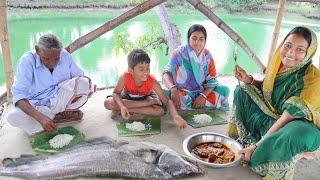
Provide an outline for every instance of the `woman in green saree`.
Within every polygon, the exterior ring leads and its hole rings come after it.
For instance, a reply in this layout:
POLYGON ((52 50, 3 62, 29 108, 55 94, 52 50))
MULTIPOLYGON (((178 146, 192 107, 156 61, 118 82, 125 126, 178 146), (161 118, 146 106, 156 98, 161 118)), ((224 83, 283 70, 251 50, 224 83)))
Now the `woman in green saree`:
POLYGON ((271 60, 268 63, 264 80, 260 82, 255 79, 238 66, 235 69, 235 77, 246 84, 243 86, 238 86, 234 93, 234 117, 230 120, 229 127, 229 135, 238 139, 246 148, 241 151, 250 168, 261 175, 273 179, 292 179, 294 167, 302 152, 312 152, 319 149, 320 141, 320 100, 319 96, 320 86, 320 73, 319 69, 312 65, 312 58, 316 51, 317 45, 317 39, 315 33, 304 27, 296 27, 288 33, 284 40, 279 46, 271 60))

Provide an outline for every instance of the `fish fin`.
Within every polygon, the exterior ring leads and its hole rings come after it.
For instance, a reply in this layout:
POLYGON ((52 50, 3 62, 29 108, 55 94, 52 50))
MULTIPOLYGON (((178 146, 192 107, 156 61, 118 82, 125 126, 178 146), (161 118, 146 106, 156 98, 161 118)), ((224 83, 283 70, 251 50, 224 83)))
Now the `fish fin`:
POLYGON ((26 164, 32 161, 41 160, 48 158, 46 157, 48 156, 38 154, 36 155, 23 154, 18 158, 7 158, 3 159, 2 163, 4 167, 12 167, 26 164))

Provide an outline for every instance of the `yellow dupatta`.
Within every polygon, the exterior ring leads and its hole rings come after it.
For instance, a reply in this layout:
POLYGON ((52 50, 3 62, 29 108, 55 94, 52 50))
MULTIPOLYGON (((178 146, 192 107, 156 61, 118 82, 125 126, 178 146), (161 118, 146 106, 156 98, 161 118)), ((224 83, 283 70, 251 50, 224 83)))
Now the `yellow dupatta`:
MULTIPOLYGON (((311 63, 307 68, 303 79, 304 83, 303 89, 299 97, 292 97, 291 100, 296 106, 306 108, 308 112, 305 118, 311 121, 320 128, 320 99, 319 95, 320 89, 320 70, 313 65, 311 63)), ((289 68, 280 73, 278 73, 281 64, 280 49, 283 45, 284 41, 280 44, 271 60, 268 63, 262 89, 264 97, 270 109, 275 113, 275 108, 271 105, 272 100, 271 99, 274 87, 275 80, 278 75, 295 72, 309 63, 312 62, 312 58, 317 50, 317 39, 316 35, 313 31, 309 29, 311 33, 312 39, 309 48, 308 48, 306 57, 302 61, 302 62, 293 68, 289 68)))

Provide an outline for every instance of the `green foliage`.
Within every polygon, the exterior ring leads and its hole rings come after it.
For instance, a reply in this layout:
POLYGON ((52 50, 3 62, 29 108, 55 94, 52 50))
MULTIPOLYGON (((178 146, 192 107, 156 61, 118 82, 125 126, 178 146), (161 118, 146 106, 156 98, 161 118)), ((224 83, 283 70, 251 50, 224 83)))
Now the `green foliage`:
POLYGON ((247 9, 253 10, 257 10, 257 9, 266 3, 266 0, 216 0, 216 5, 218 5, 224 7, 230 11, 233 12, 240 12, 247 9))
POLYGON ((316 6, 316 8, 317 6, 319 11, 320 7, 320 0, 312 0, 311 2, 315 4, 316 6))
POLYGON ((160 27, 154 22, 151 22, 148 24, 149 30, 134 40, 129 39, 129 35, 127 32, 123 32, 117 33, 114 37, 115 43, 116 41, 115 52, 117 56, 120 52, 120 50, 123 50, 125 54, 127 54, 132 50, 138 48, 143 49, 148 52, 152 51, 150 50, 159 48, 162 50, 164 49, 164 45, 162 44, 166 43, 163 37, 161 37, 161 33, 159 31, 160 27))

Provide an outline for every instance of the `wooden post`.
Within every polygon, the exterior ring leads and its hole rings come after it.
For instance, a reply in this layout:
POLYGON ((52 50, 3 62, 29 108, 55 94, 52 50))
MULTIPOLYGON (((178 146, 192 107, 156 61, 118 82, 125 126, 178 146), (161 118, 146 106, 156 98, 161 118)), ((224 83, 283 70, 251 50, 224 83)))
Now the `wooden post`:
POLYGON ((278 10, 277 14, 276 23, 274 29, 273 36, 270 49, 268 58, 268 62, 270 61, 274 53, 276 47, 279 34, 281 24, 284 11, 285 7, 285 4, 286 0, 279 0, 278 10))
POLYGON ((13 73, 11 61, 10 48, 8 35, 7 16, 7 1, 5 0, 0 0, 0 36, 2 51, 4 62, 4 70, 6 77, 7 98, 8 103, 9 102, 13 102, 12 101, 11 87, 13 83, 13 73))

